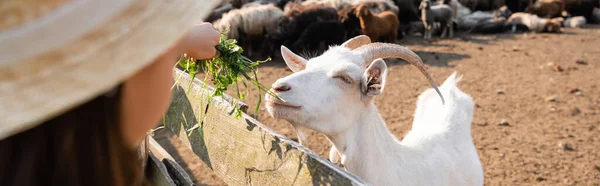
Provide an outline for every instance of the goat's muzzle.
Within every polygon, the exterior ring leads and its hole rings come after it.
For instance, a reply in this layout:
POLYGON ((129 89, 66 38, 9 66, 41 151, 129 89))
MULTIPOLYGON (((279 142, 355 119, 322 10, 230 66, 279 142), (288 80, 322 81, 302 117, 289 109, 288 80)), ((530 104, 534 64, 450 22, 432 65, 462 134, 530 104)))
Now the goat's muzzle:
POLYGON ((289 91, 291 90, 291 86, 287 85, 289 84, 281 83, 277 83, 272 85, 271 91, 276 92, 284 92, 289 91))

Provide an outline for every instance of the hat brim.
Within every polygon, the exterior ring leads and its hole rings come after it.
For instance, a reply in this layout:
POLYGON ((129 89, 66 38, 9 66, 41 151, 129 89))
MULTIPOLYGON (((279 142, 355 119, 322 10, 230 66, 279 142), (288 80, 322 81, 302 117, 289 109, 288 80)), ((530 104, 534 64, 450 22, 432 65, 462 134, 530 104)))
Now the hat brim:
POLYGON ((113 17, 95 30, 65 45, 11 66, 0 69, 0 89, 0 140, 20 132, 30 129, 47 120, 57 116, 108 91, 142 68, 151 63, 179 40, 191 26, 202 21, 211 11, 219 0, 200 0, 178 1, 146 0, 134 3, 123 12, 113 17))

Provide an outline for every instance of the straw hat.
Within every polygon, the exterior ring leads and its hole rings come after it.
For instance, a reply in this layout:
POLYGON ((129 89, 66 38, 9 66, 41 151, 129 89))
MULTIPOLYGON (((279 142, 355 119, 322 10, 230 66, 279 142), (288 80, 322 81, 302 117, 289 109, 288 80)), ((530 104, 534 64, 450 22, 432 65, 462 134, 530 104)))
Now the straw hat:
POLYGON ((34 127, 43 122, 59 115, 106 92, 151 62, 174 44, 190 26, 203 20, 220 0, 1 0, 0 5, 0 140, 34 127))

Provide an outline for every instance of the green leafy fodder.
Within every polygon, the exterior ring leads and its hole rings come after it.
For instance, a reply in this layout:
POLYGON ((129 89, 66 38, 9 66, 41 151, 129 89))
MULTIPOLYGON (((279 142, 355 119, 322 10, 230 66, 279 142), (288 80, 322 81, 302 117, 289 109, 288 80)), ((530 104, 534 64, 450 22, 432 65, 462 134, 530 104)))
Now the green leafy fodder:
MULTIPOLYGON (((269 58, 263 61, 253 61, 242 55, 243 49, 237 45, 237 41, 234 39, 229 39, 223 34, 220 36, 220 44, 215 47, 219 51, 220 55, 214 58, 205 60, 198 60, 184 56, 180 58, 178 65, 183 68, 192 78, 202 71, 206 74, 205 82, 208 77, 215 86, 213 94, 209 97, 223 96, 226 91, 233 86, 235 89, 237 98, 242 100, 245 99, 249 92, 248 89, 248 83, 258 88, 258 102, 254 112, 257 113, 262 100, 261 92, 265 92, 279 99, 279 98, 258 82, 257 71, 259 64, 272 60, 269 58), (243 86, 244 90, 240 90, 240 84, 243 86)), ((230 115, 234 113, 236 114, 236 118, 238 118, 243 114, 237 101, 231 100, 231 102, 234 107, 229 113, 230 115)))

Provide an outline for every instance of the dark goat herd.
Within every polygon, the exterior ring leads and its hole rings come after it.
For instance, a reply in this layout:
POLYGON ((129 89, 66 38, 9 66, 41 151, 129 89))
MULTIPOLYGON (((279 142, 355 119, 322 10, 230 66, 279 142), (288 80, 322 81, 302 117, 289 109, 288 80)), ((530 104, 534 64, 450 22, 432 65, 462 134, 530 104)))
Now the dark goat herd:
POLYGON ((282 44, 294 51, 314 55, 326 50, 328 46, 340 44, 347 39, 363 34, 369 36, 372 41, 385 42, 394 42, 406 35, 421 34, 426 39, 430 39, 432 34, 452 37, 455 30, 470 33, 493 33, 530 31, 561 33, 564 27, 581 27, 588 23, 600 23, 600 0, 225 0, 207 19, 219 30, 227 33, 227 37, 236 39, 245 50, 246 55, 274 56, 282 44), (252 52, 258 48, 260 53, 252 52))

